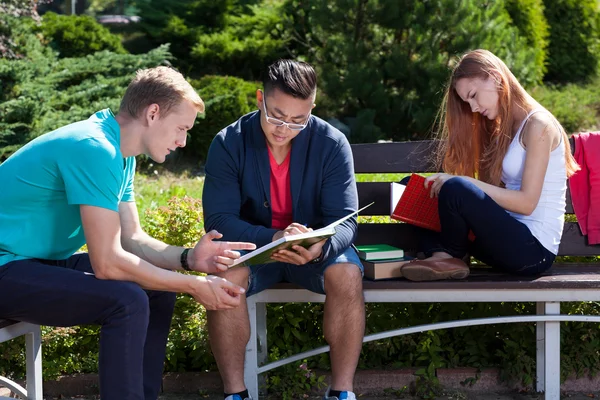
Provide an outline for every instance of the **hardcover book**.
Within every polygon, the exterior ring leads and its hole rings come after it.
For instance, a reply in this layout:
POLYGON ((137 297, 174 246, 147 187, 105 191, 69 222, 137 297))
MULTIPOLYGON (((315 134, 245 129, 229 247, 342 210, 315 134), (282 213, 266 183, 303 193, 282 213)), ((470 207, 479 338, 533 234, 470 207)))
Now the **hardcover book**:
POLYGON ((374 244, 372 245, 366 245, 356 246, 357 251, 359 256, 362 260, 381 260, 402 258, 404 255, 404 250, 390 245, 384 244, 374 244))
MULTIPOLYGON (((430 197, 430 189, 425 187, 425 177, 417 174, 412 174, 405 188, 402 189, 397 203, 391 215, 391 218, 398 220, 420 227, 438 232, 441 232, 441 226, 438 208, 438 197, 430 197)), ((468 236, 469 240, 473 241, 476 238, 471 230, 468 236)), ((393 193, 394 185, 392 188, 391 198, 399 195, 393 193)))
POLYGON ((401 278, 402 276, 401 270, 402 266, 411 261, 413 257, 406 256, 401 258, 391 260, 371 261, 361 260, 364 267, 364 276, 369 279, 373 280, 388 279, 401 278))
POLYGON ((425 188, 425 177, 417 174, 412 174, 391 215, 391 218, 415 225, 424 228, 440 232, 441 228, 438 210, 438 197, 430 197, 429 188, 425 188))

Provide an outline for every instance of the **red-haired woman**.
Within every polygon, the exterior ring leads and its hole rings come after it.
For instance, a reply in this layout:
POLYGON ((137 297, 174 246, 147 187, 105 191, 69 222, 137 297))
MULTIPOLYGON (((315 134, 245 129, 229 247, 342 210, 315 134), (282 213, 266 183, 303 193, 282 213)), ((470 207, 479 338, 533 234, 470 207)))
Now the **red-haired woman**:
POLYGON ((438 156, 444 172, 427 177, 425 184, 439 200, 439 211, 442 229, 439 235, 428 236, 422 243, 427 258, 403 266, 402 273, 409 280, 462 279, 469 275, 469 269, 462 259, 468 252, 487 264, 511 273, 526 275, 539 274, 551 267, 557 253, 563 229, 566 200, 567 178, 580 169, 571 154, 568 138, 557 119, 528 94, 502 60, 487 50, 474 50, 464 55, 453 70, 441 110, 441 129, 439 134, 443 144, 439 149, 438 156), (468 234, 471 229, 476 237, 473 243, 469 243, 468 234))

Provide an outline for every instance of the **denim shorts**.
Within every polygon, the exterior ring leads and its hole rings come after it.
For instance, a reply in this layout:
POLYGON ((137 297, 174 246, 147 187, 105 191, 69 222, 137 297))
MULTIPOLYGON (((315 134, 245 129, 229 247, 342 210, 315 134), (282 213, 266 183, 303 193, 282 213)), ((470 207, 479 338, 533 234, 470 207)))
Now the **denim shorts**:
POLYGON ((355 250, 351 246, 343 252, 319 263, 299 265, 277 262, 250 266, 249 283, 247 297, 267 289, 280 282, 287 282, 295 284, 313 292, 325 295, 324 276, 325 271, 330 265, 347 263, 356 265, 360 270, 362 275, 364 275, 364 268, 355 250))

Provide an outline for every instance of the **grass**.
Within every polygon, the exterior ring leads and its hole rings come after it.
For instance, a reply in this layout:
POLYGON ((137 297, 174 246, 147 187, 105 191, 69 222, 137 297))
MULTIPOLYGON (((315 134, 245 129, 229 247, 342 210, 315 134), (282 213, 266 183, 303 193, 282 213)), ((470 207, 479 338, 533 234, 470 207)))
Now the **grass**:
POLYGON ((157 172, 154 174, 136 174, 135 181, 136 202, 140 215, 143 215, 146 209, 166 205, 168 200, 173 196, 182 197, 186 195, 194 198, 201 199, 204 181, 204 175, 193 175, 188 172, 181 174, 177 174, 166 171, 157 172))
MULTIPOLYGON (((146 210, 166 205, 168 200, 173 196, 182 197, 187 195, 194 198, 201 199, 202 195, 204 180, 204 174, 194 173, 186 169, 179 173, 171 172, 165 169, 159 169, 146 173, 136 173, 135 182, 136 203, 138 208, 139 213, 142 219, 145 214, 146 210)), ((408 174, 401 174, 393 173, 382 174, 356 174, 356 178, 357 182, 396 182, 400 180, 408 174)), ((387 216, 359 216, 359 223, 383 223, 398 222, 387 216)))
MULTIPOLYGON (((137 204, 140 214, 149 208, 167 205, 167 200, 174 196, 180 197, 185 195, 200 199, 202 195, 204 180, 204 174, 195 174, 188 171, 181 173, 175 173, 164 170, 147 173, 137 173, 135 179, 135 188, 137 204)), ((400 180, 408 174, 356 174, 356 178, 357 182, 392 182, 400 180)))
POLYGON ((553 113, 568 133, 574 133, 582 131, 592 131, 597 130, 600 126, 600 77, 596 77, 585 83, 561 85, 554 85, 548 84, 534 88, 530 93, 539 103, 553 113))

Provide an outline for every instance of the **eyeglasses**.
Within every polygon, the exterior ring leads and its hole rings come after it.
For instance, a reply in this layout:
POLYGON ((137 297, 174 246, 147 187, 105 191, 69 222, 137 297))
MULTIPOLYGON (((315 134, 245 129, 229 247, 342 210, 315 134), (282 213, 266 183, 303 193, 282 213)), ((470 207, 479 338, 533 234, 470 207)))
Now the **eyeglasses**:
POLYGON ((268 114, 266 106, 266 96, 263 92, 263 107, 265 114, 266 121, 271 124, 275 126, 285 126, 291 130, 298 131, 303 130, 307 125, 309 119, 311 115, 310 111, 304 124, 290 123, 271 117, 268 114))

